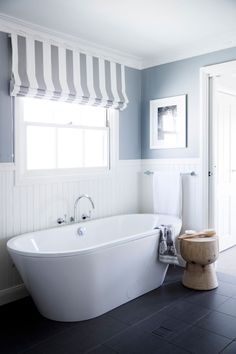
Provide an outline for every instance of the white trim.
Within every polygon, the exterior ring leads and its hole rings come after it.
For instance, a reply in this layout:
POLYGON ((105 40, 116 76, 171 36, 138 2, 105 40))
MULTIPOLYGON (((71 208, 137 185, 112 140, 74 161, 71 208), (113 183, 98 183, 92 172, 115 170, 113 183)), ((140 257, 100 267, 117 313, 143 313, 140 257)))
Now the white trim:
POLYGON ((201 68, 200 71, 200 117, 201 115, 200 122, 200 131, 199 142, 200 146, 201 166, 201 179, 200 183, 201 187, 202 213, 202 227, 207 229, 209 222, 209 214, 208 210, 209 202, 208 173, 209 169, 209 136, 208 138, 209 132, 209 83, 210 75, 205 68, 201 68))
POLYGON ((14 171, 15 169, 15 164, 13 163, 0 163, 0 171, 14 171))
POLYGON ((199 165, 200 163, 200 158, 181 158, 163 159, 159 158, 161 159, 142 159, 142 166, 153 165, 170 165, 174 164, 183 165, 199 165))
POLYGON ((143 161, 140 159, 120 159, 119 161, 118 159, 118 164, 121 165, 136 165, 141 163, 143 161))
POLYGON ((25 297, 29 295, 26 289, 24 284, 18 284, 20 285, 13 286, 13 287, 1 290, 0 291, 0 306, 6 304, 20 299, 25 297))
MULTIPOLYGON (((119 160, 119 111, 112 109, 108 110, 109 118, 110 132, 111 136, 108 138, 110 142, 109 161, 109 167, 88 168, 68 169, 59 169, 44 171, 39 170, 26 172, 26 162, 24 156, 25 147, 24 146, 25 140, 23 135, 25 131, 22 127, 23 112, 22 111, 23 107, 20 103, 19 98, 15 98, 15 113, 14 117, 15 121, 15 131, 18 132, 15 136, 15 185, 23 185, 40 184, 60 182, 64 182, 93 179, 100 177, 108 177, 114 173, 117 163, 119 160)), ((108 128, 100 128, 104 130, 108 128)))
POLYGON ((230 88, 230 90, 222 86, 219 86, 218 91, 220 93, 226 94, 232 96, 236 96, 236 90, 231 90, 230 88))
POLYGON ((120 138, 119 129, 119 111, 114 109, 110 109, 109 111, 111 116, 110 117, 110 135, 111 133, 110 140, 111 141, 110 148, 110 167, 111 171, 116 167, 119 160, 119 136, 120 138))
POLYGON ((140 168, 141 170, 142 160, 140 159, 129 159, 131 160, 127 159, 129 160, 118 160, 117 165, 118 169, 120 166, 121 168, 124 167, 124 168, 127 167, 131 167, 136 166, 140 168))
POLYGON ((208 175, 209 167, 209 123, 210 115, 209 110, 210 106, 210 102, 209 81, 211 77, 216 77, 226 72, 232 71, 232 70, 236 71, 236 60, 228 62, 207 66, 200 69, 200 146, 201 168, 201 182, 202 204, 201 206, 202 210, 202 227, 207 229, 209 222, 209 179, 208 175))
POLYGON ((127 66, 138 69, 141 69, 142 63, 142 58, 120 51, 107 47, 99 45, 93 42, 87 41, 80 38, 62 33, 49 28, 37 25, 27 21, 25 21, 0 13, 0 31, 11 33, 15 33, 19 34, 30 35, 42 40, 53 42, 56 44, 64 45, 64 46, 78 49, 80 51, 90 55, 98 56, 107 60, 114 61, 127 66))
MULTIPOLYGON (((120 159, 118 158, 119 146, 118 148, 119 143, 119 139, 116 138, 118 137, 113 137, 118 141, 114 144, 116 148, 116 152, 113 153, 114 159, 113 163, 113 167, 115 166, 119 167, 120 166, 136 166, 140 165, 140 167, 144 167, 151 164, 154 165, 168 165, 172 164, 189 165, 198 165, 202 162, 200 158, 186 158, 160 159, 124 159, 120 159)), ((0 163, 0 171, 14 171, 16 168, 14 163, 0 163)), ((116 129, 118 132, 118 120, 117 118, 115 125, 116 123, 116 129)), ((88 176, 85 172, 84 177, 88 176)), ((113 134, 116 135, 118 134, 113 134)))
POLYGON ((236 74, 236 60, 230 60, 232 61, 228 61, 217 64, 209 65, 201 68, 201 71, 204 72, 210 76, 219 76, 223 74, 225 75, 228 74, 236 74))

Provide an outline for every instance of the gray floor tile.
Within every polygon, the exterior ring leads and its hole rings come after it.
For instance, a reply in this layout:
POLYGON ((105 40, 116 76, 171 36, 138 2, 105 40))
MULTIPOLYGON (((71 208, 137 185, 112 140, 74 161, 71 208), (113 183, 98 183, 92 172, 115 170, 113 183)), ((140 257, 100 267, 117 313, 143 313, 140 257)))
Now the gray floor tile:
POLYGON ((147 332, 151 334, 152 333, 154 334, 160 338, 165 340, 170 341, 175 337, 185 330, 190 327, 190 324, 189 324, 178 319, 175 319, 161 312, 159 312, 144 321, 138 324, 137 327, 140 330, 147 332))
POLYGON ((109 312, 109 315, 118 320, 130 325, 130 324, 134 324, 150 316, 156 312, 162 309, 171 303, 175 299, 174 295, 172 296, 167 296, 166 292, 163 291, 164 287, 163 288, 159 288, 140 297, 113 310, 109 312))
POLYGON ((226 296, 218 294, 214 291, 199 291, 186 297, 185 300, 190 302, 201 306, 206 307, 213 310, 218 309, 220 305, 227 301, 230 298, 226 296))
POLYGON ((174 343, 195 354, 217 354, 227 346, 231 341, 227 338, 202 329, 194 326, 184 332, 177 337, 173 341, 174 343))
POLYGON ((107 316, 101 316, 101 317, 91 320, 78 323, 77 325, 60 333, 60 335, 57 335, 29 349, 25 354, 50 354, 54 353, 59 354, 74 354, 83 353, 94 347, 99 345, 109 338, 127 328, 125 325, 107 316))
POLYGON ((189 302, 184 299, 185 300, 179 300, 167 307, 160 311, 165 314, 166 314, 171 317, 185 322, 191 324, 193 324, 201 318, 207 315, 211 310, 205 307, 198 305, 199 304, 189 302))
POLYGON ((196 323, 197 326, 208 330, 229 338, 232 339, 236 338, 236 317, 234 317, 227 315, 226 314, 214 311, 196 323))
POLYGON ((153 312, 157 311, 163 307, 167 305, 167 302, 157 304, 154 308, 152 305, 148 305, 144 304, 139 301, 132 301, 132 303, 122 305, 122 306, 115 309, 109 312, 109 315, 115 319, 116 319, 124 323, 129 325, 134 324, 148 317, 153 314, 153 312))
POLYGON ((41 316, 38 312, 30 297, 20 300, 0 307, 0 353, 16 353, 20 350, 25 350, 30 347, 64 331, 65 330, 74 326, 74 324, 72 323, 57 322, 49 320, 41 316))
POLYGON ((101 345, 93 349, 88 351, 88 352, 85 353, 87 354, 116 354, 117 352, 112 349, 105 346, 105 345, 101 345))
POLYGON ((146 333, 137 329, 135 325, 123 333, 113 338, 104 344, 109 347, 118 353, 123 354, 146 354, 144 353, 153 354, 168 354, 172 353, 179 354, 183 354, 187 352, 184 350, 163 340, 152 334, 146 333))
POLYGON ((219 284, 218 288, 216 289, 215 290, 216 293, 219 294, 231 297, 232 296, 236 296, 236 285, 233 284, 220 281, 219 284))
POLYGON ((236 299, 232 298, 228 299, 226 302, 222 303, 219 307, 218 305, 217 311, 219 311, 236 317, 236 299))
POLYGON ((128 324, 134 324, 146 318, 169 305, 178 299, 192 293, 192 291, 184 287, 179 281, 175 283, 171 283, 159 288, 152 291, 136 299, 109 312, 110 315, 115 318, 128 324))
POLYGON ((235 276, 232 275, 219 272, 217 272, 217 277, 219 281, 230 283, 236 285, 236 273, 235 276))
POLYGON ((164 283, 166 284, 169 283, 177 282, 181 281, 183 275, 184 269, 185 268, 175 265, 169 265, 168 271, 166 275, 164 283))
POLYGON ((221 353, 224 354, 235 354, 236 352, 236 343, 235 341, 233 342, 226 347, 221 353))

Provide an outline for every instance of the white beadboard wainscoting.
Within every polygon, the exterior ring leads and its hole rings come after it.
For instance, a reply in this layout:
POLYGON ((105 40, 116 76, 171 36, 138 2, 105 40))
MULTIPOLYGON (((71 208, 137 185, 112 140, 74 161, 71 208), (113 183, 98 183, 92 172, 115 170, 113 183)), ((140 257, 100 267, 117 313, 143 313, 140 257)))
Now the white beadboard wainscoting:
MULTIPOLYGON (((197 176, 183 176, 183 228, 198 229, 202 227, 201 214, 200 159, 169 159, 167 160, 133 160, 119 161, 111 173, 105 175, 83 176, 76 180, 50 182, 21 185, 14 184, 14 164, 0 164, 0 273, 0 305, 9 302, 26 295, 26 291, 16 270, 6 250, 6 243, 9 238, 19 234, 47 228, 57 226, 56 219, 66 214, 69 218, 73 213, 74 200, 81 194, 85 193, 91 196, 95 203, 94 218, 98 218, 123 213, 152 212, 152 175, 148 176, 144 174, 144 170, 172 170, 182 172, 196 171, 197 176)), ((87 200, 82 200, 79 213, 88 211, 90 205, 87 200)))
MULTIPOLYGON (((197 159, 164 159, 142 160, 142 183, 140 200, 141 200, 140 210, 144 213, 153 211, 153 198, 152 194, 153 176, 144 174, 145 171, 149 170, 154 172, 157 171, 177 171, 181 173, 188 173, 194 171, 197 176, 192 176, 184 175, 183 177, 183 230, 188 229, 194 229, 198 230, 202 228, 202 210, 201 206, 202 202, 201 187, 201 168, 200 159, 196 158, 197 159)), ((171 203, 171 194, 169 197, 171 203)))
MULTIPOLYGON (((0 304, 2 304, 23 296, 25 292, 24 288, 20 286, 21 280, 18 273, 14 267, 6 249, 7 240, 11 237, 23 233, 47 228, 57 226, 57 217, 63 217, 65 213, 69 217, 73 215, 74 201, 81 194, 85 193, 91 196, 95 205, 95 209, 93 213, 93 218, 99 218, 112 215, 126 213, 134 213, 139 212, 140 170, 141 166, 141 160, 133 160, 129 161, 120 161, 113 170, 113 172, 106 175, 98 175, 89 177, 84 176, 78 179, 80 180, 34 184, 26 185, 15 185, 14 180, 14 164, 0 164, 0 272, 0 304)), ((85 199, 81 201, 78 213, 87 212, 90 206, 88 201, 85 199)))

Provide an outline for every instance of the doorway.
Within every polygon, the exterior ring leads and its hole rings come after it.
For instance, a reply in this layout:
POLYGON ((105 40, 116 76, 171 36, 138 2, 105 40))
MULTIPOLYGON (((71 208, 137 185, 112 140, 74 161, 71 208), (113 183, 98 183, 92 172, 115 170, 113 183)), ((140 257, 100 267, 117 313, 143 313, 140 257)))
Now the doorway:
POLYGON ((203 195, 203 202, 207 208, 205 224, 209 227, 216 229, 219 236, 219 241, 220 251, 223 251, 236 245, 236 61, 210 66, 202 69, 202 82, 205 86, 205 95, 202 106, 203 110, 203 116, 202 139, 206 139, 205 149, 202 150, 203 172, 203 194, 205 189, 205 195, 203 195))

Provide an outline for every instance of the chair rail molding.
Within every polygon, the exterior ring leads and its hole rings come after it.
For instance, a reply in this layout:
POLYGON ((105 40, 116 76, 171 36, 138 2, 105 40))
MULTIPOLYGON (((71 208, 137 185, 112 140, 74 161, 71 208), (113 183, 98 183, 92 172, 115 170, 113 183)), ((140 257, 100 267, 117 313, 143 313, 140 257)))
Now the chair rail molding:
POLYGON ((15 169, 15 164, 13 163, 0 163, 0 171, 14 171, 15 169))
POLYGON ((196 165, 200 164, 200 158, 198 157, 196 158, 176 158, 158 159, 142 159, 142 166, 145 166, 150 164, 157 165, 172 165, 170 164, 177 165, 185 165, 196 164, 196 165))

